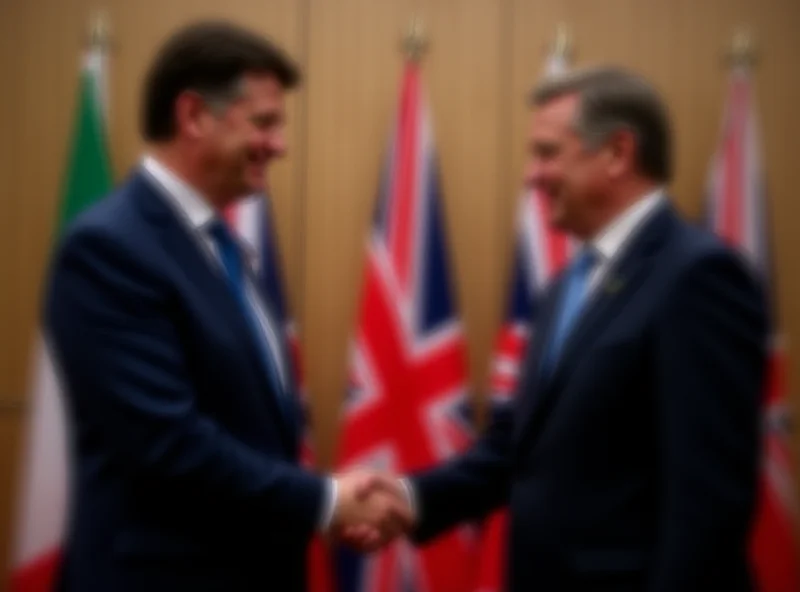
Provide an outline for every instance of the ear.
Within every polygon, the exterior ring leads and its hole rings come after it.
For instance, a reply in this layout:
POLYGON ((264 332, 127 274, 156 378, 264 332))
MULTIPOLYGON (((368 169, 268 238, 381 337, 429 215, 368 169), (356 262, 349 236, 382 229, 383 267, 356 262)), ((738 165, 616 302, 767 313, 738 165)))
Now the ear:
POLYGON ((191 91, 184 91, 177 97, 175 105, 175 110, 177 129, 178 133, 194 139, 202 136, 204 132, 204 119, 208 114, 208 108, 205 102, 197 92, 191 91))
POLYGON ((628 129, 622 129, 613 133, 607 144, 609 159, 609 175, 613 178, 618 178, 633 168, 635 164, 637 145, 637 140, 634 133, 628 129))

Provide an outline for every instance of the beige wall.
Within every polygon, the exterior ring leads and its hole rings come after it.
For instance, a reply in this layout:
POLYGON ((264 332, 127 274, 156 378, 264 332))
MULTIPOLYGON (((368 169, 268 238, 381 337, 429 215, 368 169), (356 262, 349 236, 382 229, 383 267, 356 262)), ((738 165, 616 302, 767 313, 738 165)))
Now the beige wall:
MULTIPOLYGON (((345 370, 345 347, 354 315, 366 231, 376 191, 381 156, 394 107, 401 64, 398 41, 412 13, 421 15, 433 43, 423 67, 440 153, 447 229, 450 233, 458 296, 468 331, 472 381, 478 386, 485 384, 489 347, 500 317, 508 270, 514 205, 523 164, 527 116, 522 98, 540 71, 545 47, 560 21, 569 23, 577 39, 577 64, 610 61, 631 66, 651 77, 665 92, 676 120, 678 176, 673 188, 678 206, 692 216, 699 212, 706 167, 717 136, 724 85, 721 53, 735 25, 748 24, 758 36, 762 59, 756 72, 772 204, 781 317, 790 337, 800 336, 800 275, 792 258, 800 246, 800 205, 794 194, 800 148, 800 76, 795 62, 800 56, 800 4, 795 0, 393 0, 137 0, 107 0, 115 47, 111 78, 111 135, 115 169, 120 177, 135 163, 140 147, 136 129, 139 80, 155 47, 174 27, 199 16, 226 16, 275 36, 304 66, 306 85, 290 101, 291 156, 272 172, 281 247, 287 260, 290 303, 300 319, 321 457, 326 464, 332 455, 345 370)), ((77 82, 76 73, 88 11, 98 4, 84 0, 4 0, 0 5, 0 73, 5 84, 0 97, 0 278, 0 555, 6 552, 23 414, 15 407, 25 399, 29 357, 35 335, 40 280, 50 242, 77 82)), ((800 349, 791 350, 791 377, 800 382, 800 349)))

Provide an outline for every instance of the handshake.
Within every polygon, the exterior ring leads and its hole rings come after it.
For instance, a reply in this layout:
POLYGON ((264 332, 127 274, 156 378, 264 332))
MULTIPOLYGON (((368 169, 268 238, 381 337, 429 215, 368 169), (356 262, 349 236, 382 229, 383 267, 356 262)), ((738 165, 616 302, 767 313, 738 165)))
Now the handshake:
POLYGON ((329 539, 345 544, 363 552, 374 551, 391 542, 396 538, 408 532, 414 525, 416 518, 408 492, 398 477, 374 471, 361 469, 335 476, 337 492, 332 519, 328 532, 329 539))

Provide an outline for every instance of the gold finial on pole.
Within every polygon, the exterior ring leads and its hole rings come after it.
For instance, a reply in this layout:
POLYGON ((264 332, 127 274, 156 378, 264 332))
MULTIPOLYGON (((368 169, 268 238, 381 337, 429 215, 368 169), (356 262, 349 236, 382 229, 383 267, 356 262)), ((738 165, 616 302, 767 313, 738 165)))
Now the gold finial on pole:
POLYGON ((560 23, 557 28, 555 39, 551 45, 550 50, 553 56, 566 61, 570 59, 572 51, 572 39, 568 28, 564 23, 560 23))
POLYGON ((728 64, 735 67, 748 67, 753 65, 757 60, 757 54, 754 40, 752 35, 748 29, 744 28, 740 28, 734 34, 729 48, 726 54, 728 64))
POLYGON ((407 32, 403 39, 403 50, 406 57, 413 61, 419 61, 427 48, 428 42, 422 24, 421 20, 417 15, 411 19, 407 32))
POLYGON ((108 16, 106 10, 97 10, 92 15, 90 19, 88 41, 91 48, 108 49, 110 42, 110 29, 108 16))

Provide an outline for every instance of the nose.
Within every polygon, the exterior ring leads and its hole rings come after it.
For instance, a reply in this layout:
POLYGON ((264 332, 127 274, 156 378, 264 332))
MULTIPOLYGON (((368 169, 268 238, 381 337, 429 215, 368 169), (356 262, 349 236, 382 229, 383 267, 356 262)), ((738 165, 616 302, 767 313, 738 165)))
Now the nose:
POLYGON ((286 154, 288 147, 285 134, 284 134, 283 130, 277 130, 272 132, 268 135, 267 142, 270 153, 276 156, 283 156, 286 154))
POLYGON ((536 186, 541 178, 542 172, 542 167, 537 158, 530 157, 526 165, 524 172, 523 181, 526 187, 533 188, 536 186))

